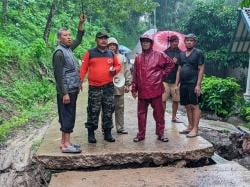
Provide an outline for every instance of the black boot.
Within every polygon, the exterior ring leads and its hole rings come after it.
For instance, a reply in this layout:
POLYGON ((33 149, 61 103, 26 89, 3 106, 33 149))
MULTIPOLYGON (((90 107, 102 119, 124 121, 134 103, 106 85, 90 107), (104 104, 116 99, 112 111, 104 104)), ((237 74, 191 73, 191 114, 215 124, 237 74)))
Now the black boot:
POLYGON ((112 136, 111 131, 111 129, 104 129, 104 140, 105 140, 109 142, 115 142, 115 140, 112 136))
POLYGON ((96 141, 95 134, 93 129, 88 129, 88 142, 91 143, 96 143, 96 141))

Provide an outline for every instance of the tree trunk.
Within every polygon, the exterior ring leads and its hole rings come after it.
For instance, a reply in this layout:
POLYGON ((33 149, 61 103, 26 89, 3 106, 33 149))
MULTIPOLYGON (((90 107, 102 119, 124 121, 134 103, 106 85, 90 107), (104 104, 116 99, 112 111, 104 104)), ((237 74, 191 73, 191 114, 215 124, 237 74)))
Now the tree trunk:
POLYGON ((3 11, 3 23, 6 24, 7 23, 7 19, 8 7, 8 0, 3 0, 2 13, 3 11))
POLYGON ((46 26, 44 32, 43 39, 45 40, 46 44, 48 44, 48 40, 52 24, 53 18, 55 16, 57 8, 57 0, 53 0, 50 10, 49 14, 48 15, 46 26))

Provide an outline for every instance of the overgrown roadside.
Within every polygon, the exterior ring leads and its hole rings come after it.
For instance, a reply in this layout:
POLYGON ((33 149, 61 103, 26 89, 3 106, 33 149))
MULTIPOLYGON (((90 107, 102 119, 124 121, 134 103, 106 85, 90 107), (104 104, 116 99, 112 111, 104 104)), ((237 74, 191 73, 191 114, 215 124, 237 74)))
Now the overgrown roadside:
POLYGON ((2 118, 0 128, 0 184, 6 186, 47 186, 47 182, 49 179, 49 173, 43 168, 35 163, 32 162, 32 157, 40 143, 51 119, 55 113, 52 109, 54 105, 51 97, 53 93, 52 84, 48 81, 41 79, 35 74, 30 73, 25 76, 20 76, 27 72, 17 69, 16 71, 12 70, 7 72, 2 71, 1 77, 4 77, 0 87, 1 91, 0 95, 1 101, 0 115, 2 118), (9 80, 13 79, 12 75, 16 75, 15 80, 7 82, 9 80))
MULTIPOLYGON (((51 119, 55 116, 54 106, 55 92, 54 84, 51 78, 50 55, 49 48, 44 53, 45 59, 40 58, 36 58, 32 55, 28 55, 29 51, 20 50, 14 41, 11 42, 7 41, 0 41, 0 45, 16 47, 16 49, 6 53, 0 53, 0 137, 0 186, 35 186, 46 186, 50 176, 46 170, 32 161, 32 157, 40 143, 51 119), (17 54, 14 53, 18 50, 17 54)), ((44 44, 38 42, 36 47, 32 48, 33 51, 39 52, 40 48, 44 44)))

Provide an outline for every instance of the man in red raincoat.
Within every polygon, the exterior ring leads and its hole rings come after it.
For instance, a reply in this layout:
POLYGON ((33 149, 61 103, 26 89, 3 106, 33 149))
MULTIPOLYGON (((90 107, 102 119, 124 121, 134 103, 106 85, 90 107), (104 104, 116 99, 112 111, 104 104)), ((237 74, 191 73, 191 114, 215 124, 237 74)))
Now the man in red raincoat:
POLYGON ((158 136, 158 140, 165 142, 167 142, 169 138, 164 137, 164 130, 165 126, 164 115, 164 111, 162 101, 162 95, 164 91, 163 80, 172 70, 174 68, 174 64, 171 58, 164 54, 160 52, 155 51, 152 49, 153 45, 153 40, 151 36, 147 35, 140 36, 140 40, 142 48, 142 53, 135 57, 134 68, 132 85, 132 89, 131 91, 134 98, 138 97, 138 105, 137 109, 138 121, 138 127, 139 131, 133 141, 136 142, 143 141, 145 138, 147 111, 150 103, 153 109, 153 114, 156 124, 156 135, 158 136))

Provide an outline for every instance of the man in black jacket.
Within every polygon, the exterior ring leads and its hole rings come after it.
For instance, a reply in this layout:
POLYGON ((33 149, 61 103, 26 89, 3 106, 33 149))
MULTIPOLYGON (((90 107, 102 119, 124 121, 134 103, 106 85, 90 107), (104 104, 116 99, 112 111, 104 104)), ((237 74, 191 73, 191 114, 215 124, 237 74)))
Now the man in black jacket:
POLYGON ((183 123, 179 120, 178 120, 176 116, 180 99, 179 90, 176 90, 175 92, 175 87, 176 75, 178 68, 178 59, 181 52, 181 51, 178 46, 179 42, 179 40, 178 36, 174 35, 173 34, 170 38, 169 37, 170 47, 165 50, 164 53, 168 55, 172 59, 175 64, 175 66, 173 70, 165 79, 163 83, 164 85, 165 91, 162 97, 164 109, 165 112, 166 104, 166 103, 170 95, 171 95, 172 99, 172 122, 177 123, 183 123))
POLYGON ((67 29, 63 28, 58 31, 58 36, 59 44, 56 48, 53 54, 53 66, 55 81, 56 79, 57 98, 59 121, 61 126, 60 130, 62 131, 62 135, 60 147, 63 153, 80 153, 81 151, 80 146, 76 144, 72 144, 70 141, 70 135, 73 131, 74 126, 75 122, 76 106, 77 97, 81 86, 80 81, 79 71, 77 59, 74 57, 73 50, 81 43, 84 33, 83 28, 83 24, 85 20, 84 15, 81 15, 79 21, 77 37, 75 41, 72 41, 71 34, 67 29))

